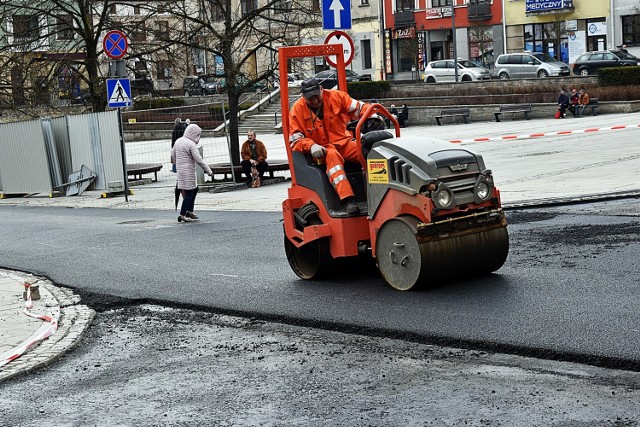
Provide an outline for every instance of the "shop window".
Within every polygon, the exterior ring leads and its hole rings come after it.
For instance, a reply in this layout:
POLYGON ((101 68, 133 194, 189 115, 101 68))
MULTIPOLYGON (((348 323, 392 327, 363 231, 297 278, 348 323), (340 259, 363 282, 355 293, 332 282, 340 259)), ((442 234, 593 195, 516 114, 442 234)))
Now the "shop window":
POLYGON ((623 44, 630 45, 640 45, 640 15, 631 15, 629 16, 622 16, 623 36, 623 44))
POLYGON ((411 72, 413 67, 415 66, 417 48, 415 39, 397 39, 398 53, 398 72, 411 72))

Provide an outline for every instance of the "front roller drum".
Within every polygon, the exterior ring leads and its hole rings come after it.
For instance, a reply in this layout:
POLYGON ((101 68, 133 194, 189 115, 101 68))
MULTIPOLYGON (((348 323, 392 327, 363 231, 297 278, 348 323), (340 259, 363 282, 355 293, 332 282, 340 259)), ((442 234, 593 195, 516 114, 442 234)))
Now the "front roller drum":
POLYGON ((433 239, 419 244, 417 230, 418 220, 411 217, 398 217, 387 222, 381 227, 376 240, 376 254, 378 267, 385 281, 393 288, 404 291, 435 285, 444 281, 463 276, 475 276, 489 273, 497 270, 503 265, 508 253, 508 235, 506 227, 496 228, 453 237, 433 239))
POLYGON ((290 266, 296 275, 303 279, 319 279, 325 276, 329 270, 332 258, 330 252, 328 239, 324 238, 313 241, 298 247, 291 243, 285 234, 284 239, 284 245, 287 258, 290 266))

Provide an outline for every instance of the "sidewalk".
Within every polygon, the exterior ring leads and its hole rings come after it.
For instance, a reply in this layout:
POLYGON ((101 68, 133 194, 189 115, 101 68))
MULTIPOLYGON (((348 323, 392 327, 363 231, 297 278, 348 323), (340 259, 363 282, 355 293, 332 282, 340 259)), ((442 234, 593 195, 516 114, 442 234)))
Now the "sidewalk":
POLYGON ((25 273, 0 269, 0 382, 14 376, 28 371, 36 367, 45 365, 57 359, 74 346, 89 325, 95 314, 90 308, 78 304, 79 298, 68 290, 54 286, 48 280, 25 273), (31 301, 33 305, 29 310, 25 295, 25 282, 38 287, 39 298, 31 301))
MULTIPOLYGON (((531 206, 579 200, 595 200, 618 195, 640 195, 640 112, 626 115, 588 116, 579 119, 549 120, 506 120, 500 123, 491 122, 438 126, 418 126, 401 129, 402 135, 455 140, 460 148, 473 150, 483 155, 487 167, 492 170, 505 207, 531 206)), ((51 362, 68 350, 76 343, 90 323, 95 313, 87 307, 78 304, 79 298, 66 289, 54 286, 47 280, 24 273, 0 269, 0 381, 51 362), (38 283, 42 299, 33 301, 32 314, 53 317, 58 314, 60 320, 56 330, 49 321, 26 316, 23 295, 25 282, 38 283), (55 329, 49 338, 38 344, 36 339, 55 329)), ((168 175, 156 183, 132 188, 133 192, 127 203, 122 196, 101 199, 99 191, 88 191, 79 196, 50 198, 44 194, 32 197, 0 199, 0 205, 126 209, 154 209, 174 211, 174 194, 175 176, 168 175)), ((196 210, 280 211, 282 202, 287 196, 290 180, 254 189, 243 188, 235 191, 216 193, 200 192, 196 202, 196 210)), ((286 159, 286 152, 282 135, 263 135, 260 139, 265 143, 271 158, 286 159)))

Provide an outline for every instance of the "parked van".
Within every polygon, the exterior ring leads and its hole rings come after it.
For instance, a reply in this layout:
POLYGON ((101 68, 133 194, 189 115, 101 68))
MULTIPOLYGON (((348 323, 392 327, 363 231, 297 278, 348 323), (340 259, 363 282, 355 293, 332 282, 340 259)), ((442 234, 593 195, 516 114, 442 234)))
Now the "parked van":
POLYGON ((567 76, 571 73, 568 65, 551 57, 543 52, 533 53, 523 52, 525 53, 512 53, 499 55, 495 63, 495 65, 493 77, 502 79, 523 78, 545 78, 551 76, 567 76))

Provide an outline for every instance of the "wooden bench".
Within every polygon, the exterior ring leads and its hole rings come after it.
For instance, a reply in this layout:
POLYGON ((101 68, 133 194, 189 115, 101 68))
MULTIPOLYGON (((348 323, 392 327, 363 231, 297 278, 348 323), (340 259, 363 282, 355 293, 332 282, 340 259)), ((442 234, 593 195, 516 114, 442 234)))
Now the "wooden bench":
MULTIPOLYGON (((273 160, 267 159, 268 166, 267 171, 270 178, 274 178, 274 172, 281 171, 286 171, 290 170, 288 161, 284 160, 273 160)), ((225 180, 231 178, 232 168, 229 163, 217 163, 215 164, 211 164, 209 165, 214 175, 224 175, 225 180)), ((233 167, 233 172, 235 176, 241 178, 243 173, 242 168, 240 165, 233 167)))
POLYGON ((154 173, 154 177, 153 181, 157 181, 157 172, 161 170, 163 165, 161 164, 140 164, 134 163, 136 164, 127 164, 127 176, 134 176, 134 179, 142 180, 142 175, 150 173, 154 173))
POLYGON ((494 112, 496 122, 500 122, 500 116, 504 113, 524 113, 525 120, 529 120, 529 114, 532 110, 531 102, 527 104, 510 104, 500 105, 499 111, 494 112))
POLYGON ((596 110, 598 107, 598 98, 590 98, 589 102, 585 108, 583 109, 585 110, 590 108, 592 112, 592 115, 595 116, 596 114, 596 110))
POLYGON ((455 117, 462 116, 465 124, 468 124, 468 121, 470 113, 470 108, 446 108, 441 110, 440 115, 436 116, 435 117, 438 125, 441 125, 441 120, 445 117, 455 117))

